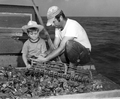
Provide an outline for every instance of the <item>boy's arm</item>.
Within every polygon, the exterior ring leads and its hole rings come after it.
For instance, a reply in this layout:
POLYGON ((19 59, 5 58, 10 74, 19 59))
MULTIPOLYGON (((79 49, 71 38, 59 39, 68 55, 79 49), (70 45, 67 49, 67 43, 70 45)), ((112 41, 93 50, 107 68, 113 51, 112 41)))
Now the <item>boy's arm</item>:
POLYGON ((22 58, 27 68, 30 68, 31 66, 28 62, 27 55, 23 53, 22 56, 22 58))
POLYGON ((21 50, 23 62, 25 63, 26 67, 30 68, 30 63, 29 65, 27 55, 28 51, 28 47, 29 43, 28 45, 28 39, 23 45, 22 52, 21 50))

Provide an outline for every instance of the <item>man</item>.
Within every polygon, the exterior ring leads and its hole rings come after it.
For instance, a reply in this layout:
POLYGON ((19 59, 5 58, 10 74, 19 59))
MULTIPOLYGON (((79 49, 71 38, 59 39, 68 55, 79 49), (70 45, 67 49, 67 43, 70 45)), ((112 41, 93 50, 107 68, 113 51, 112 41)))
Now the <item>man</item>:
POLYGON ((57 57, 58 56, 60 56, 62 62, 67 63, 69 63, 71 67, 72 66, 83 65, 90 61, 90 57, 91 45, 85 30, 83 28, 77 21, 67 18, 66 17, 62 10, 56 6, 53 6, 48 9, 47 16, 48 21, 47 22, 47 26, 49 26, 51 25, 55 27, 55 36, 54 43, 55 49, 49 54, 44 57, 40 56, 38 59, 34 59, 34 61, 45 62, 49 61, 57 57))

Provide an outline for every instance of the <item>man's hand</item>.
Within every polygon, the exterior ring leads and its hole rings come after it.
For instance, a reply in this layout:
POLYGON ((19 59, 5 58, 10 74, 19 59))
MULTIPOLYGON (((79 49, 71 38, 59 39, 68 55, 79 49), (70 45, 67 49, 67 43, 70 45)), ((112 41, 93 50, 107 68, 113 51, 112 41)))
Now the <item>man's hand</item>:
POLYGON ((42 53, 41 55, 40 53, 40 56, 45 57, 48 55, 46 53, 42 53))
POLYGON ((48 60, 46 58, 40 55, 37 59, 35 59, 31 58, 32 61, 39 62, 46 62, 48 60))

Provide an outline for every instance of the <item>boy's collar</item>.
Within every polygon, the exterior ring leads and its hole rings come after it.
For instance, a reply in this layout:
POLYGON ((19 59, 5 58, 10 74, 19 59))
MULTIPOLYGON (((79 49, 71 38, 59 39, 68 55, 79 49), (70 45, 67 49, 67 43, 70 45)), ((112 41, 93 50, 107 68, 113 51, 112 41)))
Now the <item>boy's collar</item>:
POLYGON ((40 36, 37 41, 33 42, 29 37, 29 41, 32 43, 36 43, 40 40, 40 36))

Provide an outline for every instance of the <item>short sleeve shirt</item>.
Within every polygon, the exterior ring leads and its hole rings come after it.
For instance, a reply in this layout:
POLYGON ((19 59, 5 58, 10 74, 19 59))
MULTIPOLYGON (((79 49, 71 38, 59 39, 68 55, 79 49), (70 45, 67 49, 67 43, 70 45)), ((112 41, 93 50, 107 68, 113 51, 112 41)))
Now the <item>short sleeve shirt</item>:
POLYGON ((22 53, 25 54, 27 54, 29 58, 30 57, 33 55, 37 57, 38 56, 43 53, 47 50, 45 41, 41 38, 40 39, 38 42, 34 43, 30 42, 30 40, 27 40, 24 44, 22 49, 22 53))

